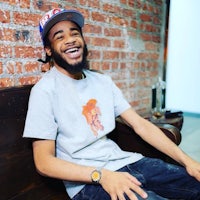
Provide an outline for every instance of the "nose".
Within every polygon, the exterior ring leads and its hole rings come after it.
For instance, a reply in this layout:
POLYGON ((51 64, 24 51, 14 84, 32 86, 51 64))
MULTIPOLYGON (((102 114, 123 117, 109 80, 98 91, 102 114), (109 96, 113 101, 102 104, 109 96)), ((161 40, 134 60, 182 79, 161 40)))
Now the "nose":
POLYGON ((70 35, 67 35, 65 38, 65 45, 72 45, 76 42, 75 38, 70 35))

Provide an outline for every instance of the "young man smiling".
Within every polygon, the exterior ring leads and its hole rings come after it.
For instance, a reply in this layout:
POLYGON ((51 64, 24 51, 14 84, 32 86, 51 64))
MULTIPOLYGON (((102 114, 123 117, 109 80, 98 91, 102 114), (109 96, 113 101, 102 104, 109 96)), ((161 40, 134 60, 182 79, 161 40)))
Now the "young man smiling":
POLYGON ((78 11, 61 9, 57 8, 50 11, 44 15, 40 22, 40 31, 46 54, 46 60, 43 62, 50 62, 53 66, 34 87, 31 92, 28 111, 24 133, 24 137, 35 138, 33 142, 33 149, 35 165, 39 173, 43 175, 63 180, 68 193, 73 200, 110 200, 114 200, 157 199, 161 200, 166 198, 187 199, 196 200, 200 199, 200 164, 188 156, 172 142, 155 126, 138 115, 124 98, 121 92, 107 75, 101 74, 88 69, 87 56, 87 48, 82 33, 82 28, 84 24, 84 18, 78 11), (129 124, 143 139, 181 164, 185 167, 176 166, 165 163, 158 159, 145 158, 140 154, 122 151, 112 140, 108 139, 106 135, 114 129, 115 125, 115 119, 118 115, 129 124))

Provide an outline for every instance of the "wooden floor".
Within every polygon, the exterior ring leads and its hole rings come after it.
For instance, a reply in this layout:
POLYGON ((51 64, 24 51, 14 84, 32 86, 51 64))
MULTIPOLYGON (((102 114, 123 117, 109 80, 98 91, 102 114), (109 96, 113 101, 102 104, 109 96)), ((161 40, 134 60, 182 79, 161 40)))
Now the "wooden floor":
POLYGON ((184 121, 182 131, 181 130, 182 136, 182 141, 180 145, 181 148, 188 154, 192 157, 200 162, 200 115, 198 115, 184 114, 184 121))

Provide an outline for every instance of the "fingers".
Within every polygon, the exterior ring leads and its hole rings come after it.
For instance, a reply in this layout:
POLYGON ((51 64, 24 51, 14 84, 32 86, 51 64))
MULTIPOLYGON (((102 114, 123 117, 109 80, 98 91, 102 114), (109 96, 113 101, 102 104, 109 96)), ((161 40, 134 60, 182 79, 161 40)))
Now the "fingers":
POLYGON ((104 169, 102 174, 102 178, 100 183, 105 190, 110 195, 111 199, 112 200, 126 200, 126 196, 131 200, 138 200, 138 197, 137 199, 136 194, 140 196, 144 199, 147 198, 147 194, 141 187, 141 182, 136 179, 138 178, 133 177, 133 176, 126 172, 113 172, 104 169))
POLYGON ((133 193, 133 191, 143 198, 146 199, 148 195, 147 194, 142 188, 136 185, 132 185, 132 188, 131 186, 129 191, 131 192, 127 193, 127 196, 131 199, 132 199, 133 193))
POLYGON ((128 178, 129 178, 131 182, 139 186, 141 186, 141 182, 139 180, 128 173, 126 174, 128 178))
POLYGON ((147 197, 147 193, 141 188, 141 184, 135 177, 133 181, 132 180, 130 181, 129 179, 129 183, 125 184, 122 186, 121 186, 120 190, 117 191, 117 196, 119 200, 126 200, 125 195, 131 200, 138 200, 137 196, 136 198, 136 194, 137 194, 143 198, 144 199, 148 198, 147 197), (135 184, 136 183, 138 184, 135 184))
POLYGON ((130 189, 135 192, 143 198, 147 198, 147 193, 140 187, 141 185, 141 183, 142 182, 138 181, 138 179, 134 177, 129 174, 128 175, 130 179, 133 184, 132 183, 130 189))
MULTIPOLYGON (((134 193, 131 189, 126 189, 125 191, 120 193, 121 192, 116 193, 118 194, 116 195, 111 196, 111 200, 126 200, 125 196, 126 196, 131 200, 138 200, 137 196, 135 195, 135 191, 134 193)), ((146 193, 143 193, 143 191, 141 191, 141 195, 139 194, 140 192, 137 194, 139 195, 144 199, 148 198, 147 197, 146 193)))
POLYGON ((138 200, 138 199, 134 193, 133 191, 129 190, 127 190, 127 191, 123 193, 122 191, 120 194, 120 192, 116 195, 111 196, 111 200, 126 200, 125 196, 126 196, 131 200, 138 200))
POLYGON ((197 165, 191 165, 188 167, 186 167, 186 169, 189 175, 193 176, 195 178, 199 181, 200 181, 200 165, 198 162, 197 165))

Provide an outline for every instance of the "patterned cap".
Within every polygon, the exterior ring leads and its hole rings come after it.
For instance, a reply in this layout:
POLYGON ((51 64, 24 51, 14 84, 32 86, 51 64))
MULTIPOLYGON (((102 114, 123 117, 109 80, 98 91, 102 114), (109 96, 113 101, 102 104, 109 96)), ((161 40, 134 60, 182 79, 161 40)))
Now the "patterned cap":
POLYGON ((75 10, 69 10, 58 8, 54 8, 56 9, 53 9, 44 14, 44 15, 41 19, 39 23, 39 28, 42 40, 43 42, 44 38, 50 29, 57 23, 61 21, 71 21, 75 23, 81 28, 83 27, 84 23, 84 19, 83 15, 79 12, 75 10))

